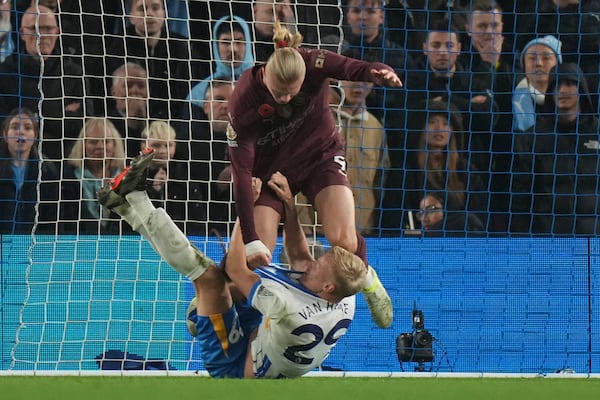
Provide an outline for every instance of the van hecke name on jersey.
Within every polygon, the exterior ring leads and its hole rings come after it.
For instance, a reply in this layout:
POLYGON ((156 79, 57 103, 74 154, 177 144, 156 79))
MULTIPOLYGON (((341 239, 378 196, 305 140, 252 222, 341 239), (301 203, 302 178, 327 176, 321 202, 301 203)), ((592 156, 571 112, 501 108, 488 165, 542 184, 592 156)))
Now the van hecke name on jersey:
POLYGON ((340 310, 344 315, 348 315, 350 311, 348 303, 344 302, 339 303, 327 303, 327 307, 322 307, 322 304, 318 303, 314 303, 305 307, 299 314, 303 319, 308 320, 312 316, 319 313, 326 312, 330 312, 334 310, 340 310))

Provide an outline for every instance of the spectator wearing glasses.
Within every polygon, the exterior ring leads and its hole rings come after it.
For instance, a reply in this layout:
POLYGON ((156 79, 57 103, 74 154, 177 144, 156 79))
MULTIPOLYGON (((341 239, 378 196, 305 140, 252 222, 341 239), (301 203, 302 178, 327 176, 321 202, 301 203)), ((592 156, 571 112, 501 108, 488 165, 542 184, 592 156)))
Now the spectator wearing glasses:
POLYGON ((435 193, 426 194, 421 201, 416 216, 421 225, 421 227, 424 232, 443 231, 444 227, 443 225, 444 215, 443 200, 445 196, 441 193, 433 192, 435 193))
MULTIPOLYGON (((60 36, 58 40, 61 54, 68 57, 83 69, 87 80, 86 91, 87 101, 93 103, 95 116, 105 115, 105 102, 106 92, 104 64, 105 51, 104 38, 109 35, 114 34, 112 27, 122 13, 123 2, 103 0, 37 0, 40 6, 45 6, 52 10, 57 16, 60 32, 60 36)), ((24 0, 16 0, 18 14, 19 10, 19 3, 24 3, 24 0)), ((122 21, 118 24, 122 26, 122 21)))
POLYGON ((92 107, 84 104, 84 93, 85 81, 81 68, 70 59, 61 55, 57 43, 60 32, 55 14, 48 8, 40 5, 29 7, 23 15, 19 32, 25 52, 13 52, 0 66, 0 115, 6 115, 12 110, 19 107, 25 107, 31 110, 39 110, 44 122, 41 134, 43 156, 50 159, 60 160, 67 154, 72 142, 64 138, 76 138, 83 124, 84 112, 93 113, 92 107))
POLYGON ((459 237, 472 234, 478 232, 483 232, 484 228, 482 223, 478 217, 464 211, 446 211, 444 205, 444 200, 447 195, 443 192, 428 192, 420 201, 419 208, 416 213, 416 217, 421 229, 420 233, 425 236, 459 237))

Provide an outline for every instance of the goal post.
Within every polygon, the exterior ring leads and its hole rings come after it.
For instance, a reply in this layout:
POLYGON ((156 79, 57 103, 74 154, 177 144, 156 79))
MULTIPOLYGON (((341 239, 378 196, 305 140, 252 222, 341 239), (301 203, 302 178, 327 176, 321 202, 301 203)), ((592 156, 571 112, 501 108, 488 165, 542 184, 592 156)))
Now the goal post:
MULTIPOLYGON (((599 244, 598 163, 598 15, 597 1, 579 1, 579 9, 548 10, 549 1, 491 3, 504 6, 503 59, 483 70, 469 70, 483 56, 470 45, 469 7, 484 1, 428 2, 425 10, 410 1, 304 0, 205 1, 195 0, 61 1, 53 15, 36 0, 33 8, 13 0, 10 10, 0 9, 0 71, 0 116, 6 123, 0 147, 0 373, 93 373, 99 370, 157 370, 205 373, 197 342, 186 331, 186 310, 194 292, 193 285, 158 256, 147 241, 96 201, 97 191, 146 146, 154 147, 157 155, 176 150, 150 168, 148 191, 155 205, 164 208, 195 246, 218 263, 226 250, 236 213, 228 157, 226 100, 241 73, 265 61, 274 46, 259 28, 276 18, 303 35, 303 46, 390 64, 403 79, 404 87, 392 89, 331 82, 331 109, 346 148, 346 164, 356 206, 357 225, 366 238, 369 259, 393 299, 394 319, 391 329, 377 329, 362 295, 357 296, 357 311, 348 334, 341 338, 320 371, 323 376, 393 376, 412 371, 446 374, 521 374, 528 377, 555 373, 600 374, 600 356, 594 344, 600 342, 599 244), (522 50, 539 44, 564 65, 577 64, 582 75, 568 73, 568 82, 585 75, 590 92, 578 94, 592 105, 577 117, 579 131, 560 136, 550 128, 543 132, 513 129, 513 92, 520 91, 534 109, 542 93, 531 97, 522 50), (424 315, 425 327, 432 337, 433 361, 420 365, 399 361, 397 336, 412 333, 411 314, 415 303, 424 315), (432 45, 460 49, 459 83, 440 83, 439 69, 430 69, 435 49, 425 41, 431 33, 458 34, 462 46, 445 39, 432 45), (165 24, 169 32, 158 41, 139 29, 152 30, 156 23, 165 24), (17 148, 27 141, 35 143, 24 168, 17 148), (47 37, 56 41, 52 51, 41 58, 47 37), (239 65, 222 60, 237 50, 239 65), (558 21, 570 21, 577 32, 567 32, 558 21), (374 45, 365 32, 381 33, 374 45), (6 51, 4 40, 12 40, 14 52, 6 51), (29 128, 39 136, 23 141, 29 128), (431 142, 448 139, 439 151, 431 142), (432 116, 444 116, 441 130, 432 116), (426 222, 434 216, 444 216, 443 222, 426 222), (10 30, 3 15, 10 12, 10 30), (355 95, 361 104, 349 104, 355 95), (381 27, 369 29, 372 20, 381 27), (38 12, 51 18, 41 21, 38 12)), ((297 198, 311 250, 316 256, 329 246, 317 214, 301 193, 297 198)), ((272 261, 287 263, 279 236, 272 261)), ((565 127, 556 107, 549 113, 555 126, 565 127)), ((520 122, 536 120, 530 111, 520 122)))

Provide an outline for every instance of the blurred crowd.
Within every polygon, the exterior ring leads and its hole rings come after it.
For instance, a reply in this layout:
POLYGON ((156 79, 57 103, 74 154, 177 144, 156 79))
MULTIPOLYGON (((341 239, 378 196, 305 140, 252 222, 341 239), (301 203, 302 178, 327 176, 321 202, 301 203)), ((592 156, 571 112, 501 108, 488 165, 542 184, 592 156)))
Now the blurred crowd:
MULTIPOLYGON (((330 105, 346 147, 346 164, 355 199, 357 228, 365 236, 592 236, 600 234, 600 131, 599 116, 600 46, 600 0, 539 0, 525 1, 462 0, 295 0, 215 1, 189 0, 0 0, 0 118, 3 122, 0 143, 0 233, 130 234, 129 228, 97 202, 95 193, 144 148, 153 147, 156 157, 148 178, 148 194, 189 235, 229 235, 235 217, 227 143, 228 103, 241 73, 267 60, 273 50, 273 24, 276 20, 304 36, 303 45, 369 61, 381 61, 393 67, 403 83, 402 88, 381 88, 365 82, 331 81, 330 105)), ((320 235, 318 214, 299 196, 300 214, 308 235, 320 235)))

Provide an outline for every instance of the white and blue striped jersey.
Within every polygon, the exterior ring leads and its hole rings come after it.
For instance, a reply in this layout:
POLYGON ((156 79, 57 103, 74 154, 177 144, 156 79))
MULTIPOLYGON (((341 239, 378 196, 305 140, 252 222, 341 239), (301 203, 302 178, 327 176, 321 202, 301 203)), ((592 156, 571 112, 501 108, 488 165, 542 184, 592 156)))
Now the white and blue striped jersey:
POLYGON ((264 315, 256 337, 251 346, 255 376, 260 378, 299 377, 322 364, 340 337, 346 333, 355 313, 355 296, 347 297, 339 303, 330 303, 304 288, 296 279, 301 273, 271 265, 254 270, 262 278, 252 289, 248 301, 252 306, 264 315))

